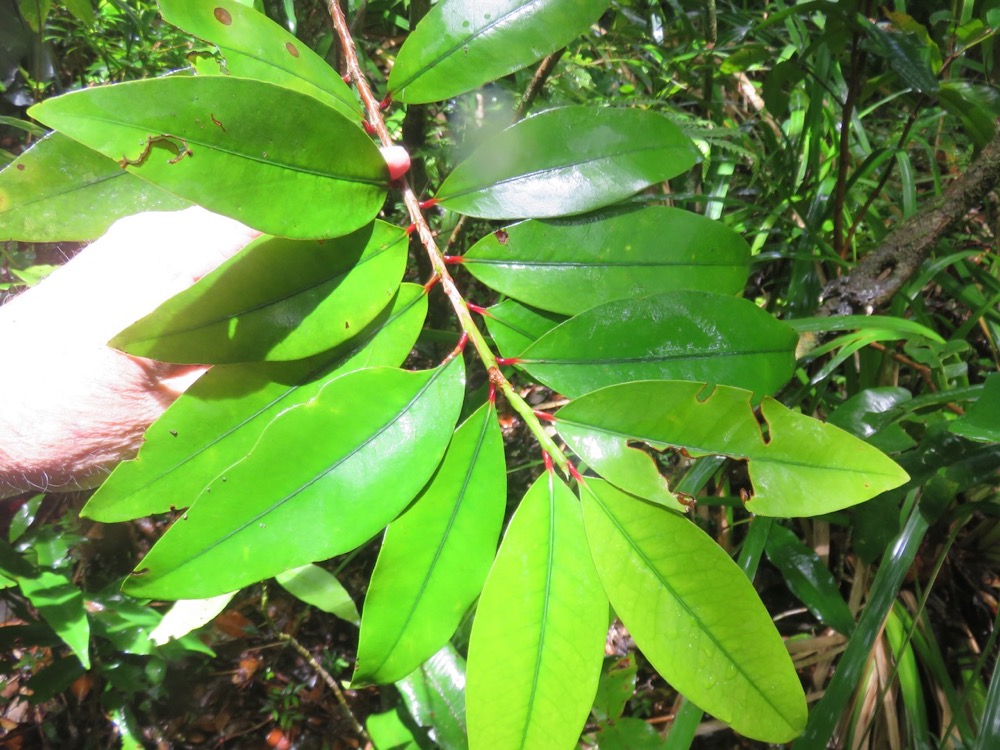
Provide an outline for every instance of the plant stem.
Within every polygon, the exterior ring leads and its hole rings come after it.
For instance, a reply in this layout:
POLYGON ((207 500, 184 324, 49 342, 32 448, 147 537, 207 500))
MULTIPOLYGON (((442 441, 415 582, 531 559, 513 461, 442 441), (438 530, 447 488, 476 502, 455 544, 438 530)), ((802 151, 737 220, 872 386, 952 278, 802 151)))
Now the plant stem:
MULTIPOLYGON (((542 450, 549 454, 562 471, 568 474, 569 461, 564 453, 545 430, 531 408, 502 373, 494 355, 476 324, 464 298, 454 283, 428 223, 422 212, 419 199, 404 175, 398 182, 412 223, 428 256, 433 271, 453 308, 462 331, 466 333, 487 371, 490 382, 503 393, 511 407, 518 413, 540 444, 542 450)), ((328 6, 343 52, 349 78, 355 84, 367 112, 370 124, 383 146, 394 145, 384 119, 379 101, 375 97, 359 63, 356 48, 345 17, 338 0, 329 0, 328 6)))

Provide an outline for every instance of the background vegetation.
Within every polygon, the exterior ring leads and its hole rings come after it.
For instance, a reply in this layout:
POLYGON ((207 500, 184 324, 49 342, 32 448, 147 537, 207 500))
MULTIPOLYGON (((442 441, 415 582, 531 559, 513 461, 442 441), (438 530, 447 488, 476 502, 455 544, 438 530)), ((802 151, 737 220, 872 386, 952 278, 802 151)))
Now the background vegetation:
MULTIPOLYGON (((1000 412, 997 214, 989 183, 969 200, 973 210, 940 221, 921 250, 905 231, 948 204, 944 192, 990 158, 1000 106, 995 85, 1000 3, 918 3, 633 1, 613 3, 592 28, 545 63, 534 90, 535 66, 443 103, 391 108, 387 123, 416 159, 411 178, 419 195, 434 195, 454 166, 509 122, 532 90, 531 111, 578 103, 628 104, 663 113, 697 143, 702 162, 670 183, 669 203, 720 221, 750 242, 753 267, 745 296, 795 326, 801 337, 796 376, 778 397, 786 405, 826 419, 893 455, 912 477, 907 484, 847 510, 809 519, 749 521, 739 499, 749 482, 740 464, 661 458, 672 487, 698 500, 692 516, 746 569, 783 634, 811 702, 808 730, 795 747, 991 747, 1000 735, 1000 688, 995 687, 1000 545, 998 486, 1000 412), (888 246, 896 259, 866 282, 889 290, 867 299, 836 283, 888 246), (874 311, 893 317, 892 324, 863 318, 874 311)), ((463 746, 461 692, 469 623, 462 624, 449 649, 395 687, 346 690, 356 646, 356 610, 378 553, 377 540, 325 565, 350 595, 305 605, 274 582, 246 588, 198 635, 156 646, 144 634, 159 623, 163 607, 119 593, 120 582, 167 526, 164 518, 103 526, 80 518, 81 497, 49 495, 5 503, 4 571, 25 571, 58 595, 36 600, 21 586, 2 590, 8 623, 1 631, 5 747, 103 747, 124 744, 334 747, 463 746), (75 654, 89 651, 93 665, 86 671, 75 654), (75 621, 83 603, 89 627, 75 621)), ((153 76, 190 64, 213 50, 162 21, 152 3, 100 2, 0 4, 5 159, 10 160, 42 131, 23 116, 26 106, 72 88, 153 76)), ((602 747, 754 747, 686 703, 651 669, 619 622, 609 636, 598 699, 581 741, 602 747)), ((347 14, 372 81, 381 82, 427 3, 350 2, 347 14)), ((265 2, 263 10, 342 71, 344 58, 321 3, 265 2)), ((501 413, 510 473, 511 509, 543 467, 535 444, 516 413, 501 413)), ((51 249, 10 241, 1 245, 3 284, 32 283, 47 270, 51 249)), ((502 225, 432 210, 435 230, 454 256, 502 225)), ((443 297, 430 297, 433 330, 420 338, 413 362, 436 362, 455 340, 443 297)), ((468 298, 486 306, 494 293, 461 271, 457 277, 468 298)), ((537 383, 525 383, 523 394, 536 407, 558 397, 537 383)), ((430 272, 422 255, 412 252, 407 278, 424 281, 430 272)), ((405 226, 401 206, 389 204, 383 218, 405 226)))

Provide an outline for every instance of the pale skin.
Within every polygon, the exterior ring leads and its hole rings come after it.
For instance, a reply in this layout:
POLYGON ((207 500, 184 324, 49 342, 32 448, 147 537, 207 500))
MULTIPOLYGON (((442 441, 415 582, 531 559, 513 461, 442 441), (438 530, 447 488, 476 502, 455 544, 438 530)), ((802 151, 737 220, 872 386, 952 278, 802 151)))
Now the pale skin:
POLYGON ((120 460, 134 456, 148 425, 208 368, 201 366, 174 365, 126 355, 105 345, 112 336, 200 278, 260 234, 237 222, 196 207, 179 212, 138 214, 118 221, 107 233, 38 285, 0 307, 0 341, 6 354, 0 374, 0 498, 32 491, 81 489, 96 486, 120 460))
MULTIPOLYGON (((0 345, 4 354, 0 370, 0 499, 29 492, 83 489, 97 486, 118 462, 136 455, 146 428, 208 368, 202 365, 175 365, 127 355, 106 346, 111 337, 185 289, 261 234, 233 220, 194 206, 181 212, 141 213, 116 222, 106 234, 37 286, 0 307, 0 345)), ((393 180, 407 172, 411 160, 403 148, 396 146, 381 149, 393 180)))

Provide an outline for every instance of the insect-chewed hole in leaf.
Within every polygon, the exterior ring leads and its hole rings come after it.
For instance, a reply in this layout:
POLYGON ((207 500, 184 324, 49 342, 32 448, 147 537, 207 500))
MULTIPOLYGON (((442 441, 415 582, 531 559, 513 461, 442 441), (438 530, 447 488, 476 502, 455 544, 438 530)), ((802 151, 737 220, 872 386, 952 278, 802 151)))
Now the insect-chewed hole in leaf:
POLYGON ((214 11, 214 15, 219 22, 227 26, 232 24, 232 17, 229 11, 218 6, 214 11))

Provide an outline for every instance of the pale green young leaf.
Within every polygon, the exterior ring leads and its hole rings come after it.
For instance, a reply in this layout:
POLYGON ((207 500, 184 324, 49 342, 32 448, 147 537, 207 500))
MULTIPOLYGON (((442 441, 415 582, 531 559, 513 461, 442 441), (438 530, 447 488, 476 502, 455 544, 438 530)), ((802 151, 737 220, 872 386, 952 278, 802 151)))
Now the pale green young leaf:
POLYGON ((750 738, 776 743, 789 741, 803 731, 807 714, 805 698, 786 648, 751 583, 729 556, 710 538, 683 516, 632 497, 601 480, 587 480, 580 490, 588 543, 602 581, 614 608, 647 659, 670 684, 689 699, 750 738))
POLYGON ((284 589, 302 601, 325 612, 331 613, 340 618, 355 625, 359 625, 360 617, 353 599, 336 577, 325 569, 315 564, 308 564, 277 574, 275 579, 284 589))
POLYGON ((551 471, 547 471, 529 489, 509 525, 478 605, 469 647, 467 705, 470 746, 473 750, 496 748, 549 750, 576 746, 597 690, 608 620, 607 601, 588 551, 580 508, 568 487, 551 471))

